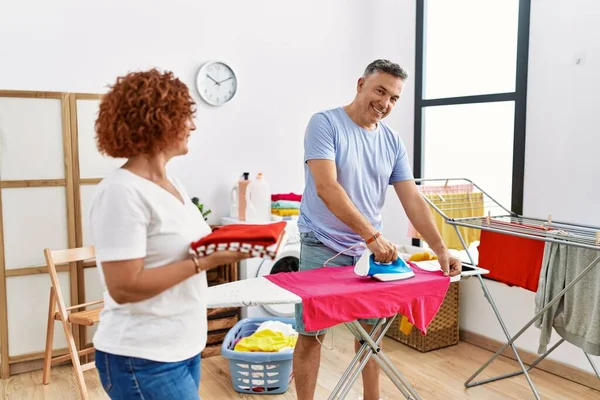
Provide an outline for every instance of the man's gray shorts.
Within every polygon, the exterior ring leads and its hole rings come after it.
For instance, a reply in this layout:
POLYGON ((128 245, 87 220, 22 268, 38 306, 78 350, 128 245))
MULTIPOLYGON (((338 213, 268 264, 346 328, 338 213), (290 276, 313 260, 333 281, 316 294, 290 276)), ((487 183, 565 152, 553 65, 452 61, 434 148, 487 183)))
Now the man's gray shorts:
MULTIPOLYGON (((313 232, 309 233, 301 233, 301 247, 299 261, 299 270, 311 270, 321 268, 326 261, 338 253, 326 246, 316 238, 313 232)), ((309 336, 314 336, 326 333, 327 329, 306 332, 302 316, 302 304, 298 303, 295 306, 296 331, 301 334, 309 336)), ((359 257, 342 254, 327 263, 328 267, 355 265, 359 257)), ((374 326, 378 319, 359 319, 359 322, 366 323, 374 326)))

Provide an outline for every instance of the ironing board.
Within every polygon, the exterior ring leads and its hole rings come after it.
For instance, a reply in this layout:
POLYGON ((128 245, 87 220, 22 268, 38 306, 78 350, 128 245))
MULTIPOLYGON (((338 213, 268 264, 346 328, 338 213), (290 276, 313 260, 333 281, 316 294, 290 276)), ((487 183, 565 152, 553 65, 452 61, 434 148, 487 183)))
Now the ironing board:
MULTIPOLYGON (((375 359, 382 369, 403 395, 406 399, 421 400, 420 396, 382 350, 379 344, 395 319, 391 318, 379 318, 369 333, 356 321, 343 323, 346 327, 362 345, 344 372, 328 399, 344 399, 371 357, 375 359)), ((281 287, 264 277, 258 277, 209 287, 207 292, 208 308, 251 306, 278 304, 290 304, 301 303, 302 299, 297 295, 281 287)), ((451 278, 451 282, 461 280, 461 275, 451 278)), ((465 277, 474 275, 472 271, 465 271, 465 277)), ((485 274, 487 270, 479 269, 476 273, 485 274)))

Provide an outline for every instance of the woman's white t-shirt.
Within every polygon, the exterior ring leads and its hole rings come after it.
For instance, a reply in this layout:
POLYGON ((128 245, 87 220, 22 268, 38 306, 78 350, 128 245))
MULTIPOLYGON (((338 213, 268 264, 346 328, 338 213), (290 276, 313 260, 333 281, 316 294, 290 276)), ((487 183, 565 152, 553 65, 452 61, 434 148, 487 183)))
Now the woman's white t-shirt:
POLYGON ((182 361, 198 354, 205 348, 207 337, 206 295, 207 285, 206 273, 202 272, 155 296, 140 302, 121 304, 116 303, 107 291, 102 270, 102 262, 143 258, 145 268, 155 268, 189 258, 190 243, 212 232, 197 207, 191 201, 181 183, 175 178, 169 178, 179 192, 185 203, 160 186, 125 169, 119 169, 104 179, 97 187, 90 209, 89 219, 100 279, 104 288, 104 306, 93 342, 96 349, 113 354, 147 359, 162 362, 182 361))

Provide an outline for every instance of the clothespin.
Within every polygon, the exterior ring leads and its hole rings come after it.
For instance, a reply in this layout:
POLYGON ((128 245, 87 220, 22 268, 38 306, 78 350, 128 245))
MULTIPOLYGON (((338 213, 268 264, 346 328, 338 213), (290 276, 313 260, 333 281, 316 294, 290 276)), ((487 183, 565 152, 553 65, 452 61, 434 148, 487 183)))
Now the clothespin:
POLYGON ((596 245, 600 245, 600 231, 597 231, 595 235, 595 243, 596 245))
POLYGON ((551 225, 552 221, 552 216, 550 213, 548 216, 548 220, 542 224, 542 228, 546 230, 548 230, 551 225))
POLYGON ((448 184, 449 179, 448 181, 448 179, 445 181, 444 188, 447 188, 448 184))
POLYGON ((486 218, 487 225, 490 226, 491 224, 491 211, 488 210, 488 214, 486 218))

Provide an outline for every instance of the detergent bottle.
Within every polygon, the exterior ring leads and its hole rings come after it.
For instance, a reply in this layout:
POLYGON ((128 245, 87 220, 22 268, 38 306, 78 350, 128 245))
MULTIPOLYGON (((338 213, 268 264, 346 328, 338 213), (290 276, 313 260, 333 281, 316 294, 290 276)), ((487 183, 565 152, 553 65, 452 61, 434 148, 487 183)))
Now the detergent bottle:
POLYGON ((244 172, 240 178, 233 187, 230 192, 230 216, 237 219, 241 221, 246 221, 246 193, 247 187, 250 183, 249 178, 249 172, 244 172))
POLYGON ((231 218, 238 219, 239 217, 239 202, 238 187, 238 183, 236 180, 236 182, 232 187, 230 191, 229 197, 230 208, 229 215, 231 218))
POLYGON ((250 182, 247 187, 245 200, 246 204, 246 220, 250 222, 260 223, 261 222, 267 222, 271 221, 271 193, 270 186, 264 178, 262 173, 258 173, 256 179, 250 182))

